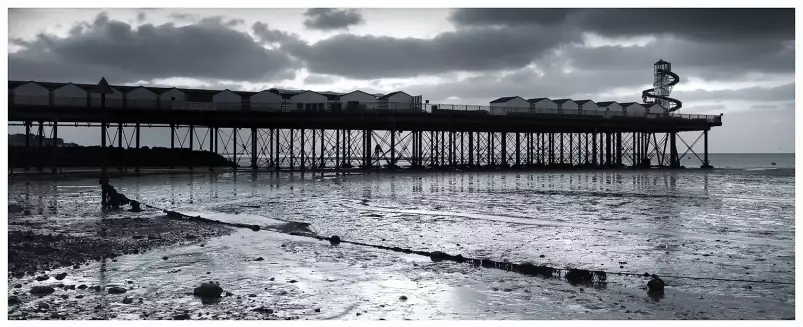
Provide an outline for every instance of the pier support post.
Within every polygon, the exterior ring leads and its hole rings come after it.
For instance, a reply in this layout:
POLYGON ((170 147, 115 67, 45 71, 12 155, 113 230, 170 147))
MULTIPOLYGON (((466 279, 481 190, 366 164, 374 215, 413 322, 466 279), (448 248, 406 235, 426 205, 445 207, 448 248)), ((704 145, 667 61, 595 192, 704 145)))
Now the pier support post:
POLYGON ((320 150, 321 154, 320 159, 320 168, 322 172, 325 167, 326 167, 325 158, 325 129, 321 129, 320 146, 320 150))
POLYGON ((611 153, 612 147, 612 139, 611 134, 610 132, 606 132, 606 165, 611 167, 612 163, 612 157, 611 153))
POLYGON ((233 149, 233 160, 235 168, 234 171, 236 173, 238 166, 239 168, 239 163, 237 157, 238 148, 237 139, 238 139, 237 132, 238 128, 236 127, 232 129, 233 149))
POLYGON ((670 135, 670 149, 671 153, 670 157, 671 159, 670 168, 680 168, 680 164, 678 154, 676 143, 676 139, 677 133, 673 131, 670 135))
MULTIPOLYGON (((107 168, 107 159, 106 132, 107 124, 104 119, 101 123, 101 146, 102 150, 101 155, 101 172, 100 183, 105 183, 108 181, 107 168)), ((104 187, 102 189, 102 194, 101 201, 102 209, 106 209, 106 202, 107 194, 104 187)), ((103 97, 102 101, 106 99, 103 97)), ((102 98, 104 95, 102 93, 102 98)))
POLYGON ((316 152, 316 137, 316 130, 314 127, 312 130, 311 128, 311 133, 312 139, 310 161, 311 162, 310 166, 311 170, 313 170, 317 167, 316 163, 318 158, 317 159, 316 152))
POLYGON ((58 159, 57 154, 58 144, 57 146, 58 132, 58 121, 54 121, 53 126, 52 147, 51 152, 52 150, 52 173, 55 174, 57 173, 57 169, 58 165, 57 161, 58 159))
MULTIPOLYGON (((194 147, 194 125, 189 125, 189 147, 190 151, 189 155, 191 159, 194 155, 193 153, 194 147)), ((189 170, 193 170, 194 167, 193 160, 189 160, 189 170)))
MULTIPOLYGON (((170 124, 170 128, 171 140, 170 139, 171 154, 170 158, 175 158, 175 124, 170 124)), ((171 159, 171 163, 170 168, 173 169, 175 168, 175 161, 171 159)), ((235 153, 235 157, 236 159, 236 155, 235 153)))
POLYGON ((397 132, 393 127, 390 131, 390 160, 389 167, 391 170, 395 169, 396 163, 395 151, 395 147, 396 143, 395 136, 397 132))
POLYGON ((32 158, 32 156, 30 156, 30 148, 31 128, 32 122, 30 121, 26 121, 24 122, 26 133, 25 145, 27 157, 24 162, 25 162, 25 168, 26 172, 30 167, 29 162, 30 164, 30 158, 32 158))
POLYGON ((280 139, 281 141, 280 135, 281 129, 275 129, 275 141, 274 139, 275 145, 274 157, 275 164, 274 168, 278 173, 281 169, 280 144, 280 139))
MULTIPOLYGON (((209 152, 214 153, 215 137, 217 136, 214 134, 215 128, 210 126, 208 127, 209 139, 209 152)), ((137 132, 137 148, 139 148, 139 123, 137 123, 137 128, 136 126, 137 132)), ((210 161, 209 168, 208 166, 209 171, 213 171, 214 167, 214 166, 210 161)))
POLYGON ((141 137, 141 127, 139 122, 137 122, 135 126, 135 166, 134 171, 136 172, 140 172, 141 158, 141 145, 140 141, 141 137))
MULTIPOLYGON (((124 154, 122 147, 123 128, 123 124, 122 123, 118 123, 117 138, 117 143, 118 143, 116 152, 117 151, 120 155, 124 154)), ((119 158, 118 159, 118 171, 122 171, 123 159, 119 158)))
POLYGON ((597 133, 595 132, 590 134, 592 134, 592 163, 595 167, 597 164, 597 133))
POLYGON ((502 131, 501 136, 501 157, 502 155, 501 161, 501 165, 505 168, 507 168, 508 160, 507 162, 508 157, 507 152, 507 133, 502 131))
POLYGON ((704 139, 704 162, 701 168, 708 169, 714 168, 710 165, 708 154, 709 154, 708 147, 708 129, 707 129, 703 131, 704 139))
POLYGON ((616 163, 617 167, 621 167, 622 163, 622 133, 617 131, 616 136, 616 163))
POLYGON ((521 166, 520 153, 520 133, 517 132, 515 135, 516 135, 515 142, 516 146, 515 157, 515 163, 516 167, 520 167, 521 166))
POLYGON ((337 129, 335 131, 336 136, 335 139, 335 168, 338 173, 339 171, 341 166, 340 157, 340 140, 341 130, 337 129))
POLYGON ((251 166, 252 170, 256 170, 257 168, 257 129, 252 127, 251 130, 251 166))
POLYGON ((305 170, 305 156, 306 152, 305 145, 305 129, 303 128, 301 129, 300 130, 300 160, 299 167, 302 172, 305 170))
MULTIPOLYGON (((43 127, 44 122, 39 120, 38 125, 38 140, 37 140, 39 151, 40 153, 44 153, 43 149, 44 145, 43 144, 45 136, 44 135, 44 125, 43 127)), ((42 173, 43 167, 43 161, 45 160, 37 160, 37 170, 42 173)))
POLYGON ((468 163, 469 167, 473 167, 474 165, 474 136, 474 132, 469 132, 468 135, 468 163))
POLYGON ((559 162, 561 165, 564 164, 564 154, 565 150, 564 145, 564 133, 560 133, 559 136, 559 162))

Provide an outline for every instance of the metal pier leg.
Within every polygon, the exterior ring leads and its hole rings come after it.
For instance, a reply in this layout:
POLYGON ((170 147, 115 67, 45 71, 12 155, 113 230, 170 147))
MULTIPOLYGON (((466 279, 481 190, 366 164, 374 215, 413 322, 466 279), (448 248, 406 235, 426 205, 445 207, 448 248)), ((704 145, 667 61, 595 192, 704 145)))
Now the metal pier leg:
POLYGON ((473 167, 474 165, 474 132, 468 132, 468 163, 469 167, 473 167))
MULTIPOLYGON (((102 156, 101 165, 101 175, 100 182, 104 183, 108 181, 107 168, 107 155, 106 136, 107 132, 106 130, 107 124, 104 120, 101 123, 101 143, 102 151, 101 158, 102 156)), ((106 202, 107 194, 104 187, 102 189, 102 196, 101 201, 102 209, 106 209, 106 202)))
POLYGON ((520 167, 521 163, 520 156, 520 133, 517 132, 515 135, 516 136, 515 139, 516 148, 515 155, 515 162, 516 167, 520 167))
POLYGON ((670 141, 671 160, 671 164, 670 167, 673 168, 680 168, 680 160, 678 156, 678 153, 676 145, 676 139, 677 133, 672 131, 670 141))
POLYGON ((502 156, 501 161, 501 165, 505 168, 507 168, 508 164, 507 143, 507 132, 502 132, 501 135, 501 146, 502 150, 501 155, 502 156))
MULTIPOLYGON (((193 125, 189 125, 189 144, 190 154, 191 158, 193 156, 194 146, 194 127, 193 125)), ((190 160, 189 170, 193 170, 193 160, 190 160)))
POLYGON ((141 145, 140 143, 141 131, 140 129, 141 127, 139 122, 137 122, 135 126, 135 139, 136 137, 135 146, 135 166, 134 171, 136 172, 140 172, 141 156, 141 145))
POLYGON ((597 164, 597 133, 595 132, 593 133, 592 134, 592 164, 596 166, 597 164))
POLYGON ((53 124, 52 149, 52 173, 55 174, 57 173, 57 165, 58 167, 57 159, 58 161, 57 153, 58 145, 57 147, 58 131, 58 122, 54 120, 53 124))
POLYGON ((275 164, 274 168, 278 173, 281 169, 280 144, 280 139, 281 141, 280 135, 281 129, 275 129, 275 147, 274 158, 275 164))
POLYGON ((341 164, 340 161, 340 138, 341 130, 337 129, 335 131, 336 136, 335 139, 335 165, 336 171, 338 171, 339 172, 341 164))
MULTIPOLYGON (((116 152, 122 155, 124 153, 122 147, 122 142, 123 130, 122 123, 118 123, 117 140, 118 145, 117 148, 116 152)), ((118 158, 118 171, 122 171, 123 160, 120 158, 118 158)))
POLYGON ((621 167, 622 163, 622 133, 617 131, 616 136, 616 163, 617 167, 621 167))
MULTIPOLYGON (((170 124, 171 140, 170 147, 171 147, 171 163, 170 168, 173 169, 175 168, 175 162, 172 158, 176 158, 175 153, 175 124, 170 124)), ((236 159, 236 154, 235 157, 236 159)))
POLYGON ((395 144, 396 146, 395 137, 397 131, 393 129, 391 129, 390 134, 391 132, 390 143, 390 163, 389 168, 391 169, 395 169, 396 158, 395 155, 395 144))
POLYGON ((312 143, 311 150, 312 152, 311 157, 311 170, 314 170, 316 167, 317 156, 316 155, 316 134, 316 129, 312 128, 314 129, 311 129, 312 139, 312 143))
POLYGON ((325 129, 321 129, 320 148, 321 155, 320 158, 320 168, 322 172, 325 167, 326 167, 325 158, 325 129))
MULTIPOLYGON (((44 151, 43 152, 44 132, 43 121, 39 121, 38 130, 38 142, 39 153, 43 153, 44 151)), ((43 160, 37 160, 37 170, 42 173, 43 167, 43 160)))
POLYGON ((303 128, 301 129, 300 130, 300 164, 299 166, 301 171, 305 171, 305 157, 306 153, 305 144, 305 129, 303 128))
POLYGON ((238 137, 237 136, 237 132, 238 128, 234 127, 236 128, 232 128, 233 149, 233 160, 235 167, 234 172, 236 172, 238 167, 239 167, 239 163, 237 158, 237 154, 238 150, 237 141, 238 137))
MULTIPOLYGON (((215 140, 214 127, 209 126, 211 127, 208 127, 209 139, 209 152, 214 153, 214 144, 215 140)), ((208 166, 209 171, 213 171, 214 170, 214 166, 210 163, 209 168, 208 166)), ((139 124, 137 124, 137 139, 139 139, 139 124)), ((137 146, 138 148, 138 143, 137 146)))
POLYGON ((251 130, 251 166, 252 170, 256 170, 257 168, 257 129, 252 127, 251 130))
POLYGON ((26 172, 30 167, 29 162, 30 164, 30 158, 33 157, 29 155, 30 153, 30 148, 31 128, 32 122, 30 121, 25 121, 24 124, 25 124, 26 134, 25 145, 27 157, 24 162, 25 162, 25 168, 26 172))
POLYGON ((710 164, 708 156, 709 153, 708 148, 708 129, 707 129, 703 131, 704 137, 704 163, 702 167, 700 168, 713 168, 710 164))
POLYGON ((294 129, 290 129, 290 134, 288 146, 289 150, 289 168, 291 172, 294 168, 294 133, 295 135, 294 129))
POLYGON ((569 161, 568 164, 573 166, 574 165, 573 161, 574 157, 574 152, 573 137, 574 133, 569 133, 569 142, 568 161, 569 161))

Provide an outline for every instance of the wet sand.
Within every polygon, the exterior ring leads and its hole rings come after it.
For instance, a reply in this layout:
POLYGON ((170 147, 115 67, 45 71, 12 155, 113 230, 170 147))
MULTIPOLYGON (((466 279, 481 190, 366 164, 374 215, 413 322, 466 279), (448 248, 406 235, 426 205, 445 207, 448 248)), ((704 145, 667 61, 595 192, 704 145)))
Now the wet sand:
MULTIPOLYGON (((112 182, 122 193, 149 203, 224 222, 261 225, 266 228, 257 232, 241 229, 207 235, 195 240, 181 240, 193 227, 174 221, 175 236, 135 255, 128 246, 110 246, 128 255, 45 271, 50 277, 67 271, 65 280, 35 281, 37 274, 9 278, 9 284, 28 283, 8 292, 22 303, 10 306, 12 319, 580 319, 778 319, 794 317, 794 286, 668 279, 665 297, 652 299, 644 289, 648 278, 614 277, 603 287, 572 285, 561 279, 547 279, 452 262, 434 262, 427 257, 347 244, 333 245, 320 240, 286 234, 297 230, 287 224, 288 220, 307 223, 311 232, 326 236, 336 234, 348 240, 518 262, 531 260, 556 266, 779 280, 793 278, 794 250, 787 245, 794 231, 785 226, 790 204, 781 197, 762 199, 762 191, 742 195, 744 188, 754 190, 754 182, 766 183, 766 176, 706 176, 727 187, 694 188, 702 175, 679 175, 666 190, 654 183, 667 175, 638 175, 638 182, 607 181, 607 175, 580 174, 574 188, 561 188, 563 174, 534 174, 534 180, 514 178, 517 174, 459 174, 329 177, 306 178, 226 173, 118 179, 112 182), (229 294, 210 304, 193 295, 193 288, 213 279, 229 294), (121 286, 127 289, 123 294, 69 289, 69 284, 104 287, 121 286), (27 293, 32 286, 60 284, 68 286, 42 298, 27 293), (764 224, 755 225, 744 218, 762 211, 764 224), (729 219, 712 219, 711 208, 715 208, 729 219), (553 193, 533 193, 542 183, 553 193), (512 205, 526 198, 524 208, 512 205)), ((34 229, 63 234, 92 234, 95 238, 103 220, 126 218, 136 227, 119 225, 111 243, 131 244, 130 234, 154 220, 167 221, 160 212, 99 214, 84 204, 98 200, 92 181, 70 180, 57 184, 42 182, 9 186, 9 200, 29 207, 30 214, 10 213, 11 233, 34 229)))

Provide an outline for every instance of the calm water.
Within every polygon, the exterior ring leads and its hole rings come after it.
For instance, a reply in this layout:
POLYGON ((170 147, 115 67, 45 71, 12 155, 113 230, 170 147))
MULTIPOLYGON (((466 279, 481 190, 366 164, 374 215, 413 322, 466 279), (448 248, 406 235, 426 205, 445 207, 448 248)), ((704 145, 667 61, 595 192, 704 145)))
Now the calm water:
MULTIPOLYGON (((310 222, 310 229, 323 236, 337 235, 346 240, 504 260, 621 272, 794 282, 794 155, 711 155, 711 160, 719 170, 504 173, 416 173, 354 175, 350 176, 299 174, 206 173, 119 178, 111 182, 122 192, 147 203, 220 220, 272 225, 286 221, 310 222)), ((547 280, 454 263, 434 263, 425 258, 348 245, 333 247, 326 243, 273 232, 242 231, 195 246, 167 248, 120 258, 103 277, 111 282, 132 279, 142 286, 131 292, 147 299, 146 306, 200 310, 201 302, 186 295, 202 279, 213 278, 228 290, 245 294, 259 290, 257 300, 284 314, 313 319, 699 319, 773 319, 794 317, 794 286, 665 278, 668 285, 666 297, 658 302, 646 296, 644 279, 612 277, 606 289, 583 289, 558 280, 547 280), (163 254, 180 260, 161 261, 163 254), (264 262, 251 261, 256 256, 266 257, 264 262), (323 308, 321 313, 311 312, 314 307, 323 308), (399 303, 400 294, 410 299, 399 303)), ((31 217, 67 227, 71 221, 98 219, 99 192, 94 179, 53 182, 15 182, 9 186, 9 201, 28 202, 43 209, 31 217)), ((88 265, 75 278, 77 282, 98 282, 97 266, 88 265)), ((203 310, 243 310, 242 306, 224 301, 203 310)), ((137 318, 135 309, 120 307, 121 317, 137 318)))

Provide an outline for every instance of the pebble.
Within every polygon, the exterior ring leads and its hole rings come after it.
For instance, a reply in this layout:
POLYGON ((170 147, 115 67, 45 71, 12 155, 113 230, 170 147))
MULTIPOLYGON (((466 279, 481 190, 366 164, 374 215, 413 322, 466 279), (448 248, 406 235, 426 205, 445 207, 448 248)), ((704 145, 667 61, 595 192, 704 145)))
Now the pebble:
POLYGON ((315 310, 314 308, 314 312, 318 313, 322 310, 320 308, 316 308, 315 310))
POLYGON ((173 316, 173 319, 176 320, 186 320, 190 319, 190 316, 188 314, 184 313, 185 314, 180 314, 173 316))
POLYGON ((16 284, 15 283, 14 288, 20 288, 23 286, 20 284, 16 284))
POLYGON ((291 280, 287 282, 291 283, 295 283, 299 281, 296 280, 291 280))
POLYGON ((48 286, 34 286, 30 291, 31 294, 38 295, 47 295, 51 294, 56 290, 52 287, 48 286))
POLYGON ((126 292, 126 289, 119 287, 112 287, 108 289, 108 293, 111 294, 121 294, 126 292))
POLYGON ((8 305, 13 305, 20 304, 21 302, 21 300, 16 296, 10 296, 8 299, 8 305))
POLYGON ((123 305, 124 304, 129 304, 133 303, 133 298, 129 297, 127 297, 122 300, 123 305))
POLYGON ((263 257, 259 257, 254 260, 256 261, 262 261, 265 259, 263 257))
POLYGON ((223 293, 223 289, 217 284, 213 282, 204 283, 200 286, 195 288, 193 294, 197 296, 209 298, 219 298, 222 293, 223 293))
POLYGON ((82 284, 77 287, 77 288, 82 290, 87 288, 87 286, 83 284, 82 284))
POLYGON ((165 256, 161 258, 164 260, 168 260, 168 258, 169 257, 165 256))
POLYGON ((36 277, 36 281, 44 281, 49 279, 50 278, 49 276, 45 274, 45 275, 38 276, 36 277))
POLYGON ((398 298, 402 301, 406 301, 408 298, 405 296, 403 295, 398 298))
POLYGON ((37 306, 39 309, 46 310, 50 308, 49 304, 48 304, 44 302, 40 302, 37 306))

